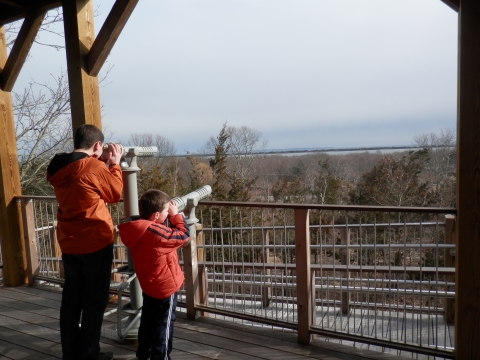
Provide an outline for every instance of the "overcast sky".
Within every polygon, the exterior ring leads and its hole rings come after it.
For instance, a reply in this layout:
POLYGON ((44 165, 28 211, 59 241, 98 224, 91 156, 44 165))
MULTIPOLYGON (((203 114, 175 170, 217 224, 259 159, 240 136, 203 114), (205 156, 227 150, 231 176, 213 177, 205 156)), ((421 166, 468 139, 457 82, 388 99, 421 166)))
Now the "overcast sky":
MULTIPOLYGON (((108 84, 100 89, 101 102, 104 107, 103 123, 116 133, 113 140, 127 140, 130 133, 149 133, 162 135, 174 141, 178 155, 199 150, 211 136, 216 136, 226 120, 232 126, 246 126, 261 131, 269 149, 401 145, 411 144, 415 135, 456 127, 457 13, 438 0, 140 0, 111 53, 107 65, 113 66, 107 78, 108 84)), ((65 52, 35 45, 14 89, 18 91, 32 77, 39 81, 51 81, 51 76, 66 68, 65 52)), ((110 0, 93 1, 100 13, 94 26, 98 32, 114 1, 110 0)))

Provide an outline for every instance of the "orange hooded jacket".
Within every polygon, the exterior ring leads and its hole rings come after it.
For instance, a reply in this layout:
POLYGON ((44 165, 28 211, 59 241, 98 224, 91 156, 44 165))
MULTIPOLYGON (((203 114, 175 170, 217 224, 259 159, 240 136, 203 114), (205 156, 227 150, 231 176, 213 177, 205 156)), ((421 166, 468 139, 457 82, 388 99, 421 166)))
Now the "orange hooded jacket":
POLYGON ((121 197, 123 186, 121 169, 119 165, 112 165, 108 167, 101 161, 82 152, 71 153, 57 154, 52 160, 47 169, 47 180, 53 186, 58 204, 57 219, 57 239, 62 252, 69 254, 85 254, 94 252, 104 248, 113 242, 113 223, 106 203, 117 203, 121 197))
POLYGON ((163 299, 168 297, 180 289, 184 280, 184 275, 178 261, 177 249, 186 245, 189 243, 189 229, 182 214, 179 213, 173 216, 169 216, 169 221, 173 228, 168 227, 163 224, 159 224, 152 221, 140 219, 138 216, 124 223, 118 225, 119 234, 123 243, 129 248, 139 282, 143 292, 154 298, 163 299))

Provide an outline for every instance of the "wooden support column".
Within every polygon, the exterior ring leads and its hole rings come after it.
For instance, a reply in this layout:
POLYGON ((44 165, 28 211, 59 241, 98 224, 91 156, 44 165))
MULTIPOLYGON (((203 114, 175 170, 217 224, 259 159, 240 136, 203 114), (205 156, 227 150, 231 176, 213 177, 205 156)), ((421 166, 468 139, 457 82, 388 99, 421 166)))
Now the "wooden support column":
MULTIPOLYGON (((445 244, 455 244, 456 240, 455 231, 455 215, 445 215, 445 236, 444 240, 445 244)), ((444 319, 447 324, 454 325, 454 308, 455 300, 450 298, 444 300, 444 319)), ((444 267, 455 267, 455 249, 444 249, 444 267)), ((454 275, 445 275, 446 282, 454 282, 455 280, 454 275)), ((453 291, 455 290, 454 286, 450 287, 446 287, 448 291, 453 291)))
POLYGON ((23 223, 23 228, 25 240, 26 257, 27 271, 28 282, 29 286, 34 286, 34 276, 38 275, 40 267, 39 266, 38 255, 37 242, 35 229, 34 206, 32 200, 21 199, 21 203, 23 223))
MULTIPOLYGON (((17 153, 12 104, 10 92, 0 90, 0 239, 3 262, 3 270, 4 284, 7 286, 17 286, 23 284, 27 281, 26 274, 26 260, 25 249, 23 241, 23 232, 21 220, 21 212, 19 204, 16 204, 14 197, 21 195, 20 179, 17 153)), ((7 60, 6 42, 4 28, 0 26, 0 70, 4 70, 7 60)))
POLYGON ((87 57, 95 39, 93 7, 91 0, 63 0, 63 9, 66 51, 72 118, 72 127, 74 132, 81 124, 91 124, 96 126, 101 129, 101 117, 98 81, 97 77, 88 75, 87 57))
MULTIPOLYGON (((201 270, 198 270, 199 298, 199 304, 204 306, 208 306, 209 302, 208 275, 207 269, 204 265, 201 270)), ((196 223, 196 236, 197 258, 197 264, 203 263, 205 260, 205 250, 203 247, 204 243, 203 236, 203 225, 196 223)), ((208 317, 209 313, 204 311, 200 311, 200 316, 208 317)))
POLYGON ((191 240, 189 244, 182 248, 183 252, 184 268, 184 275, 185 277, 184 284, 186 296, 186 301, 187 319, 191 320, 195 320, 197 316, 197 312, 195 306, 200 303, 200 293, 199 284, 198 267, 196 241, 196 223, 187 218, 187 223, 189 226, 191 240))
MULTIPOLYGON (((261 256, 264 266, 269 263, 270 256, 270 252, 268 247, 269 245, 269 236, 270 230, 262 230, 262 244, 263 246, 261 256)), ((270 304, 272 296, 272 285, 262 285, 262 307, 267 308, 270 304)), ((272 284, 271 270, 269 269, 263 269, 263 284, 267 283, 272 284)))
MULTIPOLYGON (((340 254, 340 263, 348 268, 350 264, 350 251, 348 247, 350 244, 350 230, 346 228, 340 229, 340 234, 341 244, 347 246, 346 249, 341 249, 340 254)), ((348 315, 350 312, 350 294, 348 290, 341 290, 341 310, 343 315, 348 315)), ((341 272, 341 278, 342 276, 341 284, 342 288, 344 287, 348 287, 348 280, 347 280, 350 276, 350 272, 347 270, 341 272)))
POLYGON ((310 329, 312 322, 313 305, 312 304, 312 287, 310 261, 310 241, 309 218, 309 209, 295 209, 295 246, 296 268, 297 294, 298 329, 298 342, 304 344, 309 344, 311 340, 310 329))
POLYGON ((456 232, 457 236, 456 265, 455 334, 455 351, 456 359, 480 359, 480 224, 480 2, 476 0, 461 0, 459 10, 458 96, 457 133, 457 213, 456 232))

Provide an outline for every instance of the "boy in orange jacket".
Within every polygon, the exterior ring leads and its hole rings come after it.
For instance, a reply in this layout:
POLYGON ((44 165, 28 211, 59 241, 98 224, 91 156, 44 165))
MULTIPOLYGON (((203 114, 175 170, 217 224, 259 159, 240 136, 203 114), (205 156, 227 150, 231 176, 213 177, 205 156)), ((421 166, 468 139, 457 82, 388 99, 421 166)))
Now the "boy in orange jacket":
POLYGON ((112 352, 101 353, 99 343, 104 312, 108 301, 113 253, 113 243, 114 235, 112 218, 105 203, 115 203, 120 200, 123 188, 122 173, 119 163, 122 155, 122 149, 116 144, 110 144, 104 152, 104 136, 100 129, 90 124, 84 124, 77 128, 74 135, 74 150, 70 153, 56 154, 47 167, 47 180, 53 186, 58 204, 57 219, 57 239, 62 252, 62 257, 65 273, 65 280, 60 311, 60 331, 63 360, 109 360, 113 358, 112 352))
POLYGON ((129 248, 139 283, 142 288, 143 302, 141 321, 138 333, 138 346, 136 355, 139 360, 171 359, 170 354, 172 350, 173 334, 173 326, 176 318, 175 313, 177 301, 177 292, 185 279, 178 262, 177 249, 188 244, 189 240, 189 229, 182 214, 178 212, 177 206, 166 193, 158 190, 149 190, 139 199, 139 217, 133 217, 126 222, 118 225, 120 236, 123 243, 129 248), (172 227, 167 227, 165 223, 167 217, 172 227))

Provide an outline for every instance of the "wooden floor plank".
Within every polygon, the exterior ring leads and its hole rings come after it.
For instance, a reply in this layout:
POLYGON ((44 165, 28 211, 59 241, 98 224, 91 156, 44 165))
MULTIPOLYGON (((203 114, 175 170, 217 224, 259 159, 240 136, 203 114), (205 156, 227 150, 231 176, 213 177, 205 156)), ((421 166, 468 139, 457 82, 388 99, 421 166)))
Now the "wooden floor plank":
POLYGON ((290 352, 296 356, 300 355, 318 359, 323 359, 327 356, 331 356, 337 359, 405 359, 405 358, 368 350, 355 348, 324 341, 314 340, 310 346, 298 344, 297 337, 294 333, 290 332, 273 331, 267 327, 258 327, 246 326, 216 319, 200 317, 194 322, 178 325, 189 327, 199 332, 208 332, 218 337, 231 336, 236 338, 243 339, 268 348, 279 349, 290 352))
POLYGON ((16 344, 10 343, 4 340, 0 340, 0 360, 7 359, 22 359, 41 360, 52 359, 52 356, 50 354, 46 355, 30 349, 24 347, 20 347, 16 344))
MULTIPOLYGON (((296 335, 292 332, 282 332, 270 329, 247 326, 217 319, 201 318, 191 321, 186 319, 183 309, 179 308, 177 314, 177 321, 175 325, 172 357, 176 360, 203 360, 207 359, 246 360, 306 360, 310 359, 333 360, 363 360, 383 357, 367 357, 371 352, 362 353, 362 350, 330 343, 314 341, 322 345, 307 346, 298 344, 296 335), (350 350, 336 351, 340 348, 350 350)), ((0 359, 33 359, 37 360, 61 358, 61 348, 59 330, 59 312, 61 301, 61 288, 36 287, 0 288, 0 359)), ((136 344, 101 338, 101 351, 113 351, 116 360, 127 360, 135 356, 136 344)), ((104 320, 104 326, 111 327, 116 324, 116 313, 104 320)), ((386 359, 400 359, 389 355, 386 359)), ((115 303, 108 306, 114 307, 115 303)))
MULTIPOLYGON (((181 338, 186 340, 195 335, 195 341, 204 343, 205 345, 218 346, 224 348, 238 348, 244 354, 258 357, 262 359, 287 359, 292 357, 292 352, 285 352, 280 347, 268 346, 272 342, 270 338, 264 337, 256 342, 252 337, 240 332, 230 331, 226 332, 225 329, 212 327, 207 331, 199 326, 195 326, 195 323, 191 324, 183 324, 179 322, 175 329, 175 337, 181 338)), ((309 358, 300 354, 295 354, 298 359, 305 360, 309 358)), ((277 344, 280 345, 280 340, 277 344)))
POLYGON ((58 301, 61 302, 62 294, 62 289, 57 287, 52 287, 46 286, 40 287, 22 286, 20 287, 10 287, 5 289, 10 291, 14 291, 19 293, 31 295, 58 301))

